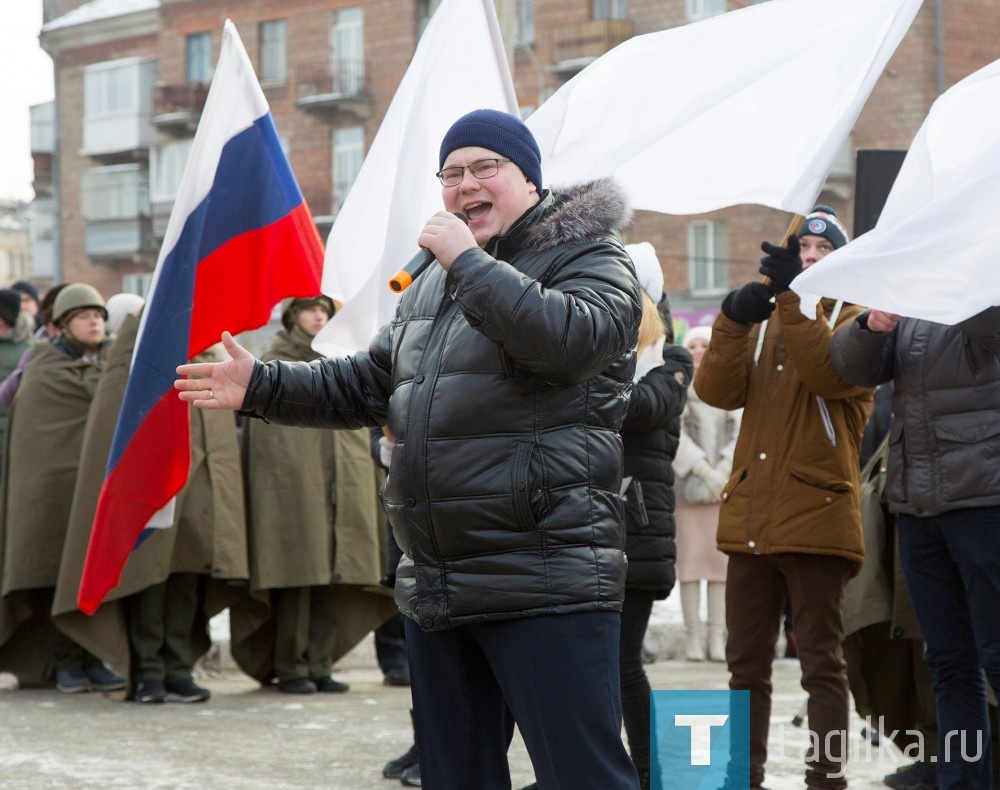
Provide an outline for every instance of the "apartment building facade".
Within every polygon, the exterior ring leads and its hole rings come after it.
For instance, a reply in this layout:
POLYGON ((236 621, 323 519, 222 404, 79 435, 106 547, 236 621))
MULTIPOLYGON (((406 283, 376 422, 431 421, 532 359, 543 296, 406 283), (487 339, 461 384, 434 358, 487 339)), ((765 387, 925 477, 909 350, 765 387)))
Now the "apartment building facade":
MULTIPOLYGON (((53 279, 90 281, 107 295, 122 289, 143 293, 147 288, 219 50, 223 20, 232 18, 256 69, 289 158, 324 239, 358 171, 414 51, 418 38, 440 0, 241 0, 47 0, 41 42, 55 62, 54 138, 49 195, 55 230, 53 279)), ((854 152, 867 148, 906 148, 939 92, 1000 56, 993 30, 1000 29, 1000 3, 990 0, 928 0, 884 72, 833 169, 819 201, 833 206, 850 227, 853 210, 854 152)), ((628 38, 684 24, 753 4, 752 0, 495 0, 522 112, 525 116, 592 60, 628 38)), ((755 277, 760 240, 780 238, 792 217, 760 206, 739 206, 703 215, 678 217, 639 211, 627 241, 650 241, 658 251, 676 311, 694 322, 713 313, 726 290, 755 277)), ((776 123, 796 123, 795 97, 771 110, 776 123)), ((817 26, 837 6, 817 3, 817 26)), ((816 91, 823 91, 824 64, 816 63, 816 91)))

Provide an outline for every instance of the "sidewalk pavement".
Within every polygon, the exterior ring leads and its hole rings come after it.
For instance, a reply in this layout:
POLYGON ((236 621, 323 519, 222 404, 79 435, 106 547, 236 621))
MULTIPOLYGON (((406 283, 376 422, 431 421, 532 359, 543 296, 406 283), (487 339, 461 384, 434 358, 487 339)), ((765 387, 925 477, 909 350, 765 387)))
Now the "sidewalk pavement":
MULTIPOLYGON (((53 690, 0 689, 0 788, 133 788, 173 790, 227 787, 244 789, 319 788, 338 790, 389 790, 401 784, 381 777, 382 764, 408 750, 412 738, 409 689, 383 686, 370 636, 335 667, 334 676, 352 685, 348 694, 294 696, 263 688, 225 662, 217 662, 215 669, 203 670, 198 681, 212 690, 213 698, 207 704, 142 706, 121 701, 122 694, 66 694, 53 690)), ((784 659, 775 662, 771 753, 766 784, 774 790, 803 787, 801 753, 807 742, 805 731, 790 724, 806 696, 799 686, 800 672, 797 661, 784 659)), ((725 689, 728 677, 723 664, 660 659, 646 668, 654 689, 725 689)), ((861 721, 852 722, 849 780, 851 788, 880 788, 882 777, 900 767, 900 755, 895 748, 869 749, 859 736, 861 721)), ((514 789, 533 781, 530 763, 517 734, 509 752, 514 789)))

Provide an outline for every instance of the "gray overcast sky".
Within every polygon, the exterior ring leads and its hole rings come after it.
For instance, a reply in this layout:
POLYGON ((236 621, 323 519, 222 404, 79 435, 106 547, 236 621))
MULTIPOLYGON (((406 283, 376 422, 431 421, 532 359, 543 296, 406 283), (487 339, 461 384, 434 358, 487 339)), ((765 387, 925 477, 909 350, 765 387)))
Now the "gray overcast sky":
POLYGON ((30 125, 29 106, 51 100, 54 94, 51 58, 38 46, 38 35, 42 22, 42 0, 0 0, 0 102, 0 198, 18 198, 29 201, 33 196, 32 183, 32 162, 30 154, 30 125))

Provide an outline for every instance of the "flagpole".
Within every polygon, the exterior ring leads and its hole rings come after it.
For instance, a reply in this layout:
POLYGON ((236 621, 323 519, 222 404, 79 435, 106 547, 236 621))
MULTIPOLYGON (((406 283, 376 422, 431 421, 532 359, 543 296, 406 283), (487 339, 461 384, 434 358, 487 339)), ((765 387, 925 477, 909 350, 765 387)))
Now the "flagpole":
MULTIPOLYGON (((780 246, 787 249, 789 239, 793 236, 798 234, 804 222, 805 217, 803 215, 795 214, 792 219, 788 227, 781 242, 780 246)), ((764 284, 771 284, 771 279, 764 275, 763 280, 764 284)))
POLYGON ((798 234, 804 222, 805 216, 797 214, 793 216, 793 217, 783 238, 780 246, 787 248, 788 240, 793 236, 798 234))

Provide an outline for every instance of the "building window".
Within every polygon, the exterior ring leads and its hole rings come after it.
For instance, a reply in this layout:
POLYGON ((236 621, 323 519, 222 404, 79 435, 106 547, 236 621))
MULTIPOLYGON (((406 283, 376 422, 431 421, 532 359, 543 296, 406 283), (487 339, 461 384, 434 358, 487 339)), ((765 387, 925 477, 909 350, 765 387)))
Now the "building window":
POLYGON ((333 85, 333 92, 351 96, 361 93, 364 83, 365 72, 364 65, 364 22, 363 9, 359 7, 351 7, 338 10, 334 12, 331 42, 333 85))
POLYGON ((627 19, 626 4, 626 0, 592 0, 593 19, 597 20, 606 19, 627 19))
POLYGON ((728 287, 728 235, 725 223, 709 221, 693 221, 688 226, 689 289, 692 294, 714 294, 724 292, 728 287))
POLYGON ((264 82, 284 82, 287 78, 287 28, 285 20, 275 20, 261 23, 259 31, 260 49, 260 79, 264 82))
POLYGON ((140 92, 139 88, 140 72, 135 62, 130 60, 87 67, 85 74, 85 116, 94 117, 138 112, 140 108, 140 92))
POLYGON ((440 5, 441 0, 417 0, 417 12, 418 26, 417 30, 418 38, 422 35, 433 14, 440 5))
POLYGON ((210 82, 213 70, 212 63, 212 38, 210 32, 186 35, 186 80, 190 82, 205 83, 210 82))
POLYGON ((686 15, 689 20, 696 20, 726 12, 726 4, 725 0, 686 0, 686 15))
POLYGON ((332 174, 333 192, 333 214, 338 214, 351 187, 356 179, 364 160, 364 127, 359 126, 336 129, 333 133, 333 170, 332 174))
POLYGON ((122 278, 122 292, 136 294, 144 298, 148 296, 149 290, 152 283, 152 274, 134 274, 124 274, 122 278))
POLYGON ((153 233, 158 239, 164 237, 172 209, 190 153, 193 139, 187 138, 172 141, 155 146, 150 150, 150 198, 153 233))
POLYGON ((128 219, 149 215, 149 201, 148 174, 137 164, 124 164, 92 169, 83 174, 81 182, 81 213, 86 221, 104 221, 128 219))
POLYGON ((171 201, 176 197, 193 142, 192 138, 188 138, 168 142, 151 149, 150 165, 151 179, 150 177, 151 196, 154 201, 171 201))
POLYGON ((515 45, 520 46, 532 44, 535 40, 534 0, 517 0, 516 4, 515 27, 515 45))

